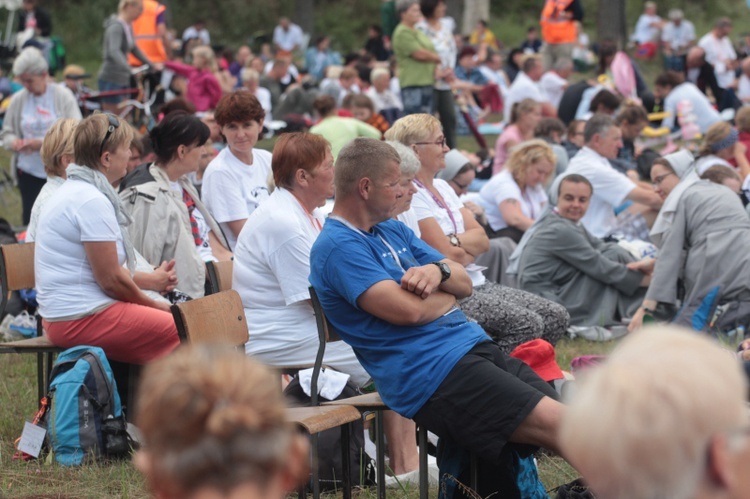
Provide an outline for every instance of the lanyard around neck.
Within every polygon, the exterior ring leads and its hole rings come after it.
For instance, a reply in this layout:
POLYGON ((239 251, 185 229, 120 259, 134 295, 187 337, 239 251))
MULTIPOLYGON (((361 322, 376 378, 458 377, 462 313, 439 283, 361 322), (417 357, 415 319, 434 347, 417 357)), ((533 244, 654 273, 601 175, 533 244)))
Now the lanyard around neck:
POLYGON ((430 195, 438 206, 446 211, 451 221, 454 228, 453 234, 457 234, 457 224, 450 208, 442 201, 420 181, 415 177, 412 181, 420 187, 426 190, 430 195))
MULTIPOLYGON (((378 236, 382 243, 386 246, 394 260, 394 261, 403 272, 406 272, 406 270, 401 263, 398 254, 392 246, 384 239, 380 233, 376 233, 373 226, 373 233, 378 236)), ((360 229, 355 226, 347 220, 339 216, 331 214, 327 218, 337 221, 341 223, 346 227, 365 238, 367 237, 365 233, 360 229)))

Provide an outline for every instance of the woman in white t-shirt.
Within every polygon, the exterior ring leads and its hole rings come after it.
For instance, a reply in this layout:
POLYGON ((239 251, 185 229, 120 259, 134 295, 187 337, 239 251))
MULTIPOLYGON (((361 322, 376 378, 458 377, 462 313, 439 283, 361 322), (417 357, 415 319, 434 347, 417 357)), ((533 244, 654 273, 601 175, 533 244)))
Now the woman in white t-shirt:
POLYGON ((446 181, 434 178, 437 172, 446 167, 445 157, 448 150, 439 121, 434 116, 426 114, 412 114, 397 120, 386 133, 386 139, 397 141, 412 148, 420 162, 421 166, 414 180, 418 192, 413 197, 411 209, 416 216, 422 240, 447 257, 465 266, 474 286, 474 292, 471 297, 460 301, 461 309, 472 319, 479 323, 488 334, 508 353, 517 345, 541 337, 554 345, 568 327, 569 317, 564 307, 526 292, 486 281, 481 268, 474 264, 476 257, 487 251, 489 247, 489 240, 484 230, 446 181))
POLYGON ((269 195, 267 182, 271 172, 271 152, 254 148, 262 132, 265 112, 256 97, 248 92, 240 90, 226 95, 219 101, 214 116, 227 145, 208 166, 203 178, 202 199, 211 214, 220 225, 229 243, 229 248, 233 250, 241 230, 250 215, 269 195))
POLYGON ((65 348, 81 345, 101 346, 108 358, 123 362, 142 364, 166 355, 180 344, 168 303, 155 301, 142 292, 132 278, 136 267, 134 250, 127 232, 130 217, 125 213, 111 184, 125 176, 134 132, 129 126, 114 115, 95 114, 82 121, 75 130, 74 153, 76 164, 67 166, 67 180, 47 202, 37 228, 35 254, 35 275, 39 310, 47 336, 55 345, 65 348))
POLYGON ((542 212, 548 201, 543 185, 555 170, 556 159, 550 146, 540 138, 520 143, 512 152, 506 167, 500 174, 496 175, 481 189, 478 201, 480 206, 484 208, 489 225, 488 232, 489 237, 509 237, 518 243, 525 232, 542 212))
POLYGON ((197 170, 210 134, 209 128, 196 116, 179 111, 168 114, 149 134, 157 158, 148 170, 154 181, 132 186, 119 193, 124 207, 133 219, 128 229, 133 245, 153 267, 158 267, 162 262, 174 260, 180 290, 195 299, 204 296, 205 270, 205 261, 229 260, 232 256, 222 232, 199 197, 187 175, 197 170))

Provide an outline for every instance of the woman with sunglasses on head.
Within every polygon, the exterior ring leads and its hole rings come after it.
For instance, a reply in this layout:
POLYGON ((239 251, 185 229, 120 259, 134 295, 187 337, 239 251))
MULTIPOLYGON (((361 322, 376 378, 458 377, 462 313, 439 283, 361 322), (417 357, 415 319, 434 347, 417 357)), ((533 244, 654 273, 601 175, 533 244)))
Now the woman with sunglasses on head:
POLYGON ((646 314, 654 315, 659 304, 676 305, 679 299, 682 303, 680 311, 673 320, 677 324, 697 328, 694 319, 700 306, 706 304, 709 308, 731 304, 714 325, 718 330, 734 329, 738 324, 747 325, 750 318, 750 253, 744 250, 750 238, 750 221, 739 197, 726 187, 699 178, 691 152, 683 150, 655 160, 651 170, 651 177, 656 193, 665 201, 650 233, 650 237, 659 250, 659 257, 655 260, 637 262, 628 266, 633 270, 653 272, 651 282, 641 307, 632 319, 629 329, 634 330, 640 327, 646 314))
POLYGON ((47 336, 55 345, 65 348, 80 345, 100 346, 110 359, 137 364, 142 364, 163 356, 175 349, 180 343, 168 303, 152 300, 141 290, 133 279, 137 259, 126 228, 131 221, 111 184, 125 175, 134 130, 116 116, 105 114, 94 114, 77 125, 73 141, 75 163, 68 166, 66 181, 47 202, 37 228, 35 255, 35 275, 39 310, 47 336))
POLYGON ((417 191, 413 198, 411 208, 416 216, 420 238, 448 258, 465 266, 474 285, 472 296, 459 302, 466 315, 477 321, 500 346, 502 350, 508 353, 517 345, 538 338, 543 338, 554 345, 567 328, 569 318, 565 309, 561 306, 528 293, 487 281, 479 266, 474 265, 478 257, 488 251, 490 243, 486 233, 469 210, 465 208, 449 184, 443 180, 434 178, 437 173, 446 167, 446 154, 448 150, 439 120, 430 114, 414 114, 398 119, 386 133, 386 139, 400 142, 413 150, 420 162, 420 168, 414 179, 417 191))
POLYGON ((229 260, 232 256, 225 238, 218 225, 205 207, 187 175, 197 170, 210 134, 209 128, 197 117, 181 111, 168 114, 149 134, 157 160, 148 168, 155 181, 132 186, 120 193, 123 206, 133 219, 128 230, 134 246, 154 267, 165 261, 175 260, 175 268, 181 291, 193 298, 204 296, 205 270, 205 261, 229 260))

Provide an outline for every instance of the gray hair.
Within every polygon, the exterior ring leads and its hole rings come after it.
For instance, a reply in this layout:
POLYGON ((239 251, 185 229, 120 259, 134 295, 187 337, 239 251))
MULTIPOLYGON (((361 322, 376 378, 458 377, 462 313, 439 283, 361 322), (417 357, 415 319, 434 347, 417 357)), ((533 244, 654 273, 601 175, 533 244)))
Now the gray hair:
POLYGON ((400 167, 402 175, 414 177, 421 168, 421 164, 413 149, 405 145, 400 142, 391 140, 385 142, 394 148, 400 157, 401 161, 400 167))
POLYGON ((337 198, 345 198, 353 195, 359 181, 364 178, 368 178, 374 181, 382 179, 384 170, 390 162, 401 163, 399 155, 393 147, 388 144, 376 139, 362 137, 358 137, 342 148, 337 157, 334 178, 335 189, 337 198))
POLYGON ((610 116, 602 113, 596 113, 588 120, 584 129, 584 142, 588 144, 596 134, 597 135, 604 136, 611 127, 616 126, 614 119, 610 116))
POLYGON ((378 79, 383 76, 387 76, 390 80, 390 73, 389 69, 382 67, 378 67, 374 69, 373 69, 370 76, 370 82, 374 82, 378 79))
POLYGON ((41 51, 34 47, 26 47, 16 58, 12 67, 12 71, 14 75, 28 74, 35 75, 48 74, 48 64, 41 51))
POLYGON ((747 382, 739 363, 717 344, 693 331, 672 326, 659 326, 646 329, 625 339, 602 366, 591 369, 579 386, 561 421, 559 437, 562 450, 591 486, 598 497, 648 499, 670 497, 693 497, 705 475, 707 447, 717 433, 730 431, 746 424, 745 398, 747 394, 747 382))
POLYGON ((399 16, 407 10, 414 4, 419 4, 419 0, 397 0, 395 6, 396 12, 399 16))

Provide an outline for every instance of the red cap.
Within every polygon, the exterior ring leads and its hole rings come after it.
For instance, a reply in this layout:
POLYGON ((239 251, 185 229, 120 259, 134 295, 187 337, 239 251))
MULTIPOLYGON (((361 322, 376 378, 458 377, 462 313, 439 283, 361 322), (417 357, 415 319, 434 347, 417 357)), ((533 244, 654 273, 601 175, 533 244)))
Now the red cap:
POLYGON ((563 373, 556 361, 554 347, 547 341, 540 339, 536 339, 520 345, 513 350, 510 355, 522 361, 530 366, 543 380, 548 382, 557 379, 563 378, 563 373))

